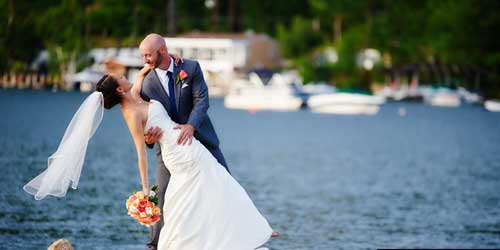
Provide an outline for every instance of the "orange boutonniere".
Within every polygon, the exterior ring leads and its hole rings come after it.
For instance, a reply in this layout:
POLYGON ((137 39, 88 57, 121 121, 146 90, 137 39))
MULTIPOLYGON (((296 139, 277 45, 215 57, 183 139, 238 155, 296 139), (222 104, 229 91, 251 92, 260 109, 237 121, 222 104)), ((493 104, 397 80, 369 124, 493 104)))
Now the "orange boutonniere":
POLYGON ((177 77, 177 81, 175 82, 180 83, 178 82, 184 83, 184 81, 188 76, 187 72, 183 70, 181 70, 178 75, 177 77))

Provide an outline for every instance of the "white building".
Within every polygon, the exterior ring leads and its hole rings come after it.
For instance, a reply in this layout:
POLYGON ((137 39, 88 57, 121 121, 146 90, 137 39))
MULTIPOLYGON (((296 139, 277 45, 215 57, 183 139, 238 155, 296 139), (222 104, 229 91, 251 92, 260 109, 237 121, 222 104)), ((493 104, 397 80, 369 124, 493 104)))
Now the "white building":
POLYGON ((171 38, 165 38, 168 50, 171 53, 177 54, 184 58, 194 59, 198 61, 204 73, 205 78, 210 89, 210 93, 216 95, 221 95, 227 92, 227 88, 240 73, 244 74, 251 69, 258 69, 262 68, 273 69, 281 66, 281 58, 279 53, 279 49, 276 42, 265 34, 255 34, 251 32, 238 34, 216 33, 200 33, 194 32, 171 38))
POLYGON ((275 68, 280 66, 281 60, 278 47, 276 42, 266 35, 262 34, 247 33, 237 34, 213 33, 189 33, 173 38, 166 38, 167 47, 171 53, 179 54, 181 57, 194 59, 199 61, 204 70, 214 72, 232 72, 240 70, 248 70, 254 68, 275 68))
MULTIPOLYGON (((238 73, 245 73, 249 70, 262 68, 273 69, 281 66, 281 58, 279 53, 279 49, 276 42, 268 36, 264 34, 255 34, 250 32, 238 34, 214 33, 198 33, 194 32, 174 37, 165 39, 169 53, 177 54, 184 58, 193 59, 199 62, 210 90, 210 95, 220 95, 224 94, 234 78, 238 77, 238 73)), ((91 67, 94 71, 100 69, 104 72, 112 72, 123 74, 129 79, 134 79, 134 76, 143 65, 141 56, 138 48, 94 48, 89 53, 95 60, 95 64, 91 67)))

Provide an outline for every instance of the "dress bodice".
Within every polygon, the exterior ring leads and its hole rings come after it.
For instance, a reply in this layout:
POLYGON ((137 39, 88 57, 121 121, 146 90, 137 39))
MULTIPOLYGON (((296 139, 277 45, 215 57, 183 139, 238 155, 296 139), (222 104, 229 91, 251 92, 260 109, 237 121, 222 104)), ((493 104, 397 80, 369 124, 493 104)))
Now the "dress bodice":
POLYGON ((176 170, 175 167, 181 167, 187 163, 192 163, 199 155, 200 151, 204 149, 203 145, 198 140, 193 137, 193 141, 191 145, 178 145, 177 140, 180 133, 180 129, 173 129, 177 124, 172 120, 163 106, 159 101, 151 100, 148 110, 148 116, 144 131, 146 131, 152 127, 158 127, 164 132, 161 138, 158 142, 161 148, 162 158, 166 166, 171 172, 176 170))
MULTIPOLYGON (((177 124, 172 120, 163 106, 160 102, 152 99, 149 104, 147 121, 145 126, 144 131, 147 131, 149 128, 157 126, 161 128, 165 132, 165 130, 173 130, 173 129, 177 124)), ((164 135, 161 139, 165 139, 165 136, 169 137, 170 133, 164 133, 164 135)))

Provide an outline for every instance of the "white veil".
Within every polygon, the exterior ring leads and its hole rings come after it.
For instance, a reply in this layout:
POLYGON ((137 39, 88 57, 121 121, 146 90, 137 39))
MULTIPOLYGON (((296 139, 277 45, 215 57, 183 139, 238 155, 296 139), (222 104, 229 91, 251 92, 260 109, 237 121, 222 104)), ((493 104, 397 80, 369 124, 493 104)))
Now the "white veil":
POLYGON ((71 182, 73 190, 77 188, 87 148, 88 142, 95 132, 103 118, 103 97, 102 93, 96 91, 87 97, 76 112, 67 128, 58 148, 57 151, 48 158, 48 168, 24 186, 23 189, 27 192, 33 195, 36 200, 40 200, 49 195, 60 197, 64 197, 71 182))

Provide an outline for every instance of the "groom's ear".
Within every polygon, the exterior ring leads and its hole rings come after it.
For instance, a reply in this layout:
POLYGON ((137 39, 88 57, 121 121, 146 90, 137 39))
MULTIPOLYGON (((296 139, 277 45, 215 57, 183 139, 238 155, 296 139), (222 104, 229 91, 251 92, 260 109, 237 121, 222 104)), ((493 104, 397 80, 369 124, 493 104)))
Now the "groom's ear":
POLYGON ((160 46, 159 50, 161 54, 162 52, 163 55, 167 55, 168 57, 168 48, 167 50, 166 46, 160 46))

